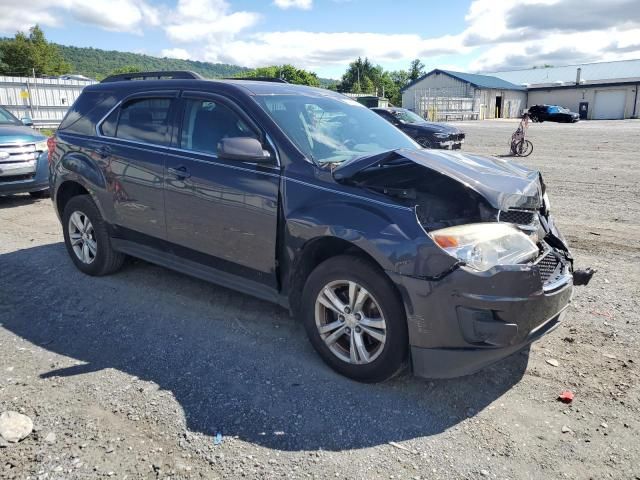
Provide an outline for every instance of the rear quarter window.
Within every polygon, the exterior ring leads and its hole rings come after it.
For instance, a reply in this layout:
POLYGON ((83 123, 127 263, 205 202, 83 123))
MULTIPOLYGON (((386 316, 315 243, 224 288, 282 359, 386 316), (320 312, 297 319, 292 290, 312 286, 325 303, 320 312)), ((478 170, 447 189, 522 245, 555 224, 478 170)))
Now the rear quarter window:
POLYGON ((70 108, 57 130, 65 132, 92 136, 96 135, 95 126, 109 110, 118 102, 113 92, 103 91, 90 91, 88 92, 83 92, 70 108))

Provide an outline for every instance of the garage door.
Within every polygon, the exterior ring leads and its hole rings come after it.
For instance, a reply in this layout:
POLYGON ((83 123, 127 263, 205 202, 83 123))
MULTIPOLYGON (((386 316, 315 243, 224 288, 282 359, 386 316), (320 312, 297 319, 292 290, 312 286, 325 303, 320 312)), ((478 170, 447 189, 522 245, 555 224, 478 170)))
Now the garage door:
POLYGON ((605 91, 596 91, 595 106, 593 117, 595 119, 620 119, 624 118, 625 97, 626 91, 624 90, 605 90, 605 91))

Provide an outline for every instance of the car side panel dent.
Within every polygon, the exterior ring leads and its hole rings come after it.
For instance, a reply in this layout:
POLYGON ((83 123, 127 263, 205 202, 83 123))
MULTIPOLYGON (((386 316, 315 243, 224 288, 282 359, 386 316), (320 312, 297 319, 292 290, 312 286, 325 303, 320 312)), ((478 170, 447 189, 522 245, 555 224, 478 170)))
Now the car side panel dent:
POLYGON ((92 162, 87 156, 79 153, 69 153, 62 158, 61 161, 62 167, 69 172, 73 172, 80 178, 85 179, 96 188, 102 189, 106 188, 106 181, 99 167, 92 162))

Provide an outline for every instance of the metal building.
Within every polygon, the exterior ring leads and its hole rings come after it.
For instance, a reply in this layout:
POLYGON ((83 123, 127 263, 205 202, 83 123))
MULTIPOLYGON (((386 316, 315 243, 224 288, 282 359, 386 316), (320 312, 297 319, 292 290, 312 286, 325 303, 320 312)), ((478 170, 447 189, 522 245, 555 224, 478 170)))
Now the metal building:
POLYGON ((55 128, 60 123, 70 106, 80 94, 84 87, 97 82, 90 80, 47 78, 17 77, 0 76, 0 105, 19 118, 30 117, 33 121, 35 126, 39 128, 55 128))
POLYGON ((563 106, 581 114, 582 119, 613 119, 636 118, 640 115, 640 97, 637 92, 640 85, 640 59, 631 60, 573 65, 556 67, 497 72, 488 74, 506 81, 526 87, 528 91, 528 106, 539 104, 550 104, 563 106))
POLYGON ((433 121, 462 120, 493 118, 518 118, 526 108, 527 98, 526 88, 493 76, 463 73, 446 70, 435 69, 407 85, 402 91, 402 106, 412 110, 420 115, 433 121))

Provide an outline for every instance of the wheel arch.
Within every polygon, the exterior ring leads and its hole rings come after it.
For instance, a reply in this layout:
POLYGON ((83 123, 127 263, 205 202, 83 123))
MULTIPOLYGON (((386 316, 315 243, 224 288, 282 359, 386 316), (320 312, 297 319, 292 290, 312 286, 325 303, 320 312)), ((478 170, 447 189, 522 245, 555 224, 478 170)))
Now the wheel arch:
POLYGON ((307 279, 313 270, 328 259, 342 255, 350 255, 364 259, 389 281, 398 297, 402 300, 400 292, 396 285, 387 274, 381 264, 376 260, 374 256, 358 245, 342 238, 334 236, 323 236, 314 238, 306 242, 294 259, 287 280, 287 290, 291 312, 296 316, 300 311, 302 295, 307 279))
POLYGON ((56 190, 55 205, 60 218, 62 218, 65 207, 72 198, 79 195, 90 195, 88 189, 78 182, 74 180, 64 180, 56 190))

